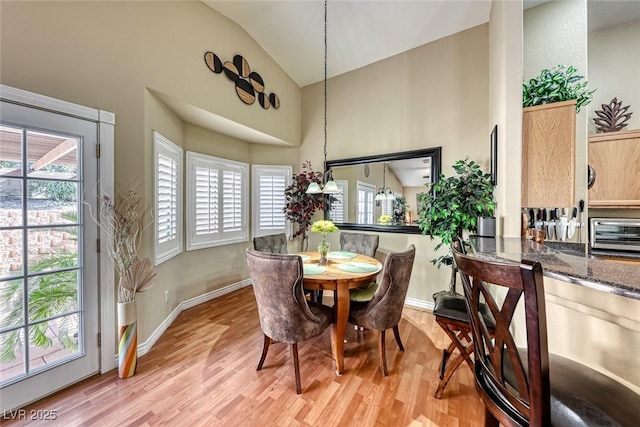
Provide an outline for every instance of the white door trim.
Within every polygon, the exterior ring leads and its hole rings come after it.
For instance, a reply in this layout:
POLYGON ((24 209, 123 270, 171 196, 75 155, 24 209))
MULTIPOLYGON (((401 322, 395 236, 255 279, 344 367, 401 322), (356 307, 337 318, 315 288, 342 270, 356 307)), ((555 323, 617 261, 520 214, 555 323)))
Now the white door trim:
MULTIPOLYGON (((0 99, 9 102, 96 122, 99 130, 98 141, 100 147, 99 172, 99 185, 102 193, 113 197, 114 173, 114 136, 115 114, 107 111, 95 109, 4 85, 0 85, 0 99)), ((99 308, 100 312, 99 329, 101 336, 100 357, 100 372, 104 373, 116 368, 114 359, 116 338, 115 305, 114 270, 113 262, 107 254, 106 245, 109 240, 108 236, 100 229, 101 250, 99 256, 100 271, 98 276, 100 284, 99 295, 99 308)))

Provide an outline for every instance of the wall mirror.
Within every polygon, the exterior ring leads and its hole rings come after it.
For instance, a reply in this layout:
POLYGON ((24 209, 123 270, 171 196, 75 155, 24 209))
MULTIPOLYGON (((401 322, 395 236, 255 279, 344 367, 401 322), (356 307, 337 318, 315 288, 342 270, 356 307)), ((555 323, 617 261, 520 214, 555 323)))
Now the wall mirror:
POLYGON ((417 221, 417 195, 428 190, 425 184, 434 183, 441 171, 441 147, 346 159, 326 161, 325 170, 331 169, 333 177, 342 192, 336 196, 330 208, 325 213, 325 217, 332 220, 340 229, 421 234, 417 221))

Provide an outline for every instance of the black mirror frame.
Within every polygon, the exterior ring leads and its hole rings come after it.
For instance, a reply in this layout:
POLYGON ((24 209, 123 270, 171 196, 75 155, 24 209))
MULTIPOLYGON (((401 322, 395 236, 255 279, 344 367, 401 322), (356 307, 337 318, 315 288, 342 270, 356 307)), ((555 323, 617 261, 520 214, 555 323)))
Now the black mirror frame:
MULTIPOLYGON (((441 173, 441 147, 431 148, 377 155, 373 155, 346 159, 330 160, 325 162, 325 170, 327 171, 334 167, 383 162, 397 160, 401 160, 424 157, 431 157, 432 163, 431 183, 435 182, 441 173)), ((340 230, 354 230, 395 233, 412 234, 422 234, 421 229, 417 226, 395 225, 361 224, 351 223, 335 223, 340 230)), ((325 219, 329 219, 329 212, 327 209, 324 215, 325 219)))

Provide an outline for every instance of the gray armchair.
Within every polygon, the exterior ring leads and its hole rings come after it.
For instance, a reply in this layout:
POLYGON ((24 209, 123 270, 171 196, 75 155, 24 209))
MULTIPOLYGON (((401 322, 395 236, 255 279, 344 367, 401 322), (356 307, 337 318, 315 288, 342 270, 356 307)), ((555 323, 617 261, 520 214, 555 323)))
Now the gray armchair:
POLYGON ((347 232, 342 232, 340 235, 340 246, 342 251, 349 251, 365 255, 374 258, 379 244, 379 236, 374 234, 355 233, 347 232))
POLYGON ((389 253, 384 262, 382 280, 375 290, 372 299, 366 302, 351 301, 349 323, 368 329, 380 331, 378 344, 380 357, 380 363, 383 376, 387 376, 388 372, 386 362, 385 339, 385 330, 392 328, 400 351, 404 351, 399 332, 398 324, 400 322, 415 257, 415 247, 412 243, 406 251, 389 253))
POLYGON ((281 254, 274 254, 247 249, 247 261, 253 288, 257 303, 260 325, 264 335, 263 351, 257 369, 262 369, 271 342, 282 342, 290 344, 293 356, 296 386, 296 393, 301 394, 301 387, 297 343, 321 334, 333 321, 333 309, 313 302, 307 302, 303 290, 303 269, 301 257, 281 254))

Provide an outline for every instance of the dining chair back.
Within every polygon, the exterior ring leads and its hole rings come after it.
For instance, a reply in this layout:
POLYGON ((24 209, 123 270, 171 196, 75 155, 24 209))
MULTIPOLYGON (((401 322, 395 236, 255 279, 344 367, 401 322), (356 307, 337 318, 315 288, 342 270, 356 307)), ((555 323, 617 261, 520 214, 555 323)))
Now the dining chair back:
POLYGON ((616 381, 582 364, 548 352, 546 311, 542 267, 540 263, 524 260, 519 264, 507 264, 462 254, 460 238, 454 238, 451 247, 456 265, 459 270, 471 326, 474 352, 474 372, 476 387, 485 405, 485 426, 496 426, 500 423, 506 426, 627 426, 637 425, 638 408, 640 408, 640 396, 616 381), (522 304, 526 336, 526 348, 520 348, 512 332, 512 327, 518 316, 522 304), (495 333, 492 334, 480 308, 483 303, 488 307, 495 322, 495 333), (492 295, 502 295, 498 300, 492 295))
POLYGON ((288 253, 287 246, 287 241, 285 232, 280 234, 261 236, 253 238, 253 244, 254 250, 264 252, 284 254, 288 253))
POLYGON ((386 361, 385 340, 385 331, 392 328, 400 351, 405 351, 400 337, 398 325, 400 321, 409 284, 415 257, 415 247, 412 243, 406 251, 389 253, 385 259, 383 267, 382 279, 370 301, 364 302, 351 302, 349 317, 349 323, 368 329, 379 331, 378 345, 380 357, 380 363, 383 376, 388 374, 386 361))
POLYGON ((342 251, 347 251, 362 254, 374 258, 379 244, 379 236, 376 234, 354 233, 350 232, 341 232, 340 237, 340 247, 342 251))
POLYGON ((261 370, 271 343, 278 342, 290 344, 294 361, 296 392, 301 394, 301 386, 298 357, 297 343, 321 334, 333 322, 333 312, 331 308, 307 301, 303 291, 303 266, 301 257, 282 254, 274 254, 247 249, 247 260, 250 277, 256 299, 261 329, 264 335, 263 351, 258 366, 257 370, 261 370))

